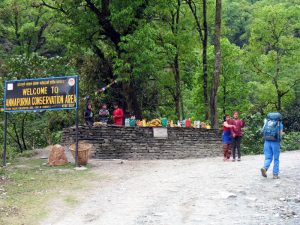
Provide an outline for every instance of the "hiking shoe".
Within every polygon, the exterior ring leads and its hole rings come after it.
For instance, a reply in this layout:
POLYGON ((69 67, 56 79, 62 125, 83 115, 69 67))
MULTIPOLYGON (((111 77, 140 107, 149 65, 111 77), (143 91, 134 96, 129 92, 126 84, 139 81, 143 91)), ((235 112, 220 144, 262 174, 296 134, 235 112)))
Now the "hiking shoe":
POLYGON ((232 158, 232 162, 235 162, 237 160, 233 159, 232 158))
POLYGON ((267 170, 265 168, 261 168, 261 173, 263 177, 267 177, 267 170))
POLYGON ((273 179, 279 179, 279 176, 274 174, 273 175, 273 179))
POLYGON ((241 161, 241 157, 240 159, 239 157, 237 161, 241 161))

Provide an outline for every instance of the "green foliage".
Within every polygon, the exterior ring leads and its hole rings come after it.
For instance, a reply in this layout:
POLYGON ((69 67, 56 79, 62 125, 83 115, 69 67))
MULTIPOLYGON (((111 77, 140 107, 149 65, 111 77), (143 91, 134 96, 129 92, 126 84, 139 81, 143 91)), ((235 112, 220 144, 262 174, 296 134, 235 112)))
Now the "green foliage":
POLYGON ((7 53, 14 54, 24 54, 29 55, 35 52, 45 55, 57 55, 61 52, 64 51, 63 46, 57 45, 58 40, 54 37, 61 33, 61 24, 59 20, 55 20, 54 16, 51 11, 45 8, 38 7, 37 1, 33 0, 4 0, 0 2, 0 29, 1 33, 5 38, 2 45, 4 52, 0 51, 0 55, 6 55, 7 53))
POLYGON ((291 133, 286 133, 283 138, 281 145, 281 150, 284 151, 296 150, 300 149, 300 132, 289 132, 291 133))
POLYGON ((271 5, 264 2, 254 5, 254 18, 249 26, 250 34, 250 42, 246 49, 247 54, 246 59, 246 65, 248 69, 248 80, 251 80, 255 91, 253 92, 256 103, 262 109, 282 110, 293 101, 294 97, 295 87, 299 81, 298 75, 300 71, 299 56, 300 58, 300 41, 296 34, 300 27, 299 18, 300 20, 300 10, 299 6, 291 6, 290 4, 282 3, 271 5))
MULTIPOLYGON (((96 113, 101 103, 108 103, 110 110, 112 102, 118 101, 129 114, 140 110, 144 118, 166 117, 177 121, 176 105, 177 95, 182 97, 183 117, 204 120, 205 112, 203 89, 202 45, 195 19, 188 5, 182 0, 157 0, 147 1, 137 0, 91 1, 98 10, 92 10, 85 0, 72 1, 50 0, 41 1, 31 0, 2 0, 0 4, 0 101, 3 101, 4 80, 36 78, 80 73, 80 92, 83 97, 89 95, 96 113), (120 81, 102 94, 95 92, 116 79, 120 81), (100 14, 108 3, 107 12, 100 14), (177 71, 179 75, 179 82, 174 78, 177 71), (178 9, 180 15, 176 23, 176 13, 178 9), (180 93, 175 92, 179 83, 180 93), (177 55, 178 62, 177 69, 175 63, 177 55)), ((219 119, 224 114, 230 114, 234 111, 239 111, 242 118, 246 118, 247 122, 243 147, 244 152, 250 154, 262 152, 262 141, 259 130, 265 114, 270 111, 280 110, 284 117, 284 124, 287 131, 299 131, 299 110, 300 36, 300 8, 297 0, 250 0, 234 1, 225 0, 223 4, 223 19, 221 44, 222 52, 222 68, 217 96, 219 119)), ((31 148, 37 148, 60 141, 62 128, 74 125, 75 119, 73 112, 43 112, 41 113, 13 114, 9 116, 8 138, 9 157, 13 157, 15 152, 31 148)), ((215 1, 207 0, 208 29, 208 91, 210 91, 214 66, 214 25, 215 1)), ((282 143, 282 150, 291 149, 295 140, 296 134, 288 133, 282 143)), ((194 0, 200 23, 203 29, 202 1, 194 0)), ((80 115, 83 114, 84 102, 81 101, 80 115)), ((4 136, 0 134, 0 141, 4 136)), ((0 114, 2 123, 3 114, 0 114)))
POLYGON ((246 119, 246 126, 244 129, 244 135, 242 143, 242 152, 245 154, 258 154, 263 153, 263 141, 261 131, 261 129, 263 125, 264 116, 259 113, 257 113, 250 116, 250 117, 246 119))
POLYGON ((56 57, 48 58, 41 56, 34 52, 31 56, 21 55, 13 55, 5 60, 4 67, 6 71, 5 78, 8 79, 16 79, 33 78, 37 78, 51 76, 59 76, 63 74, 72 74, 75 72, 73 68, 70 64, 65 58, 57 56, 56 57))
POLYGON ((229 38, 230 42, 235 44, 240 47, 242 47, 246 44, 247 44, 249 37, 249 30, 247 30, 247 26, 249 26, 252 16, 252 11, 251 4, 245 0, 228 0, 230 1, 225 1, 224 14, 225 14, 224 18, 225 28, 225 35, 229 38))
MULTIPOLYGON (((10 146, 12 145, 7 145, 6 154, 7 161, 10 161, 14 159, 18 156, 19 152, 17 148, 10 146)), ((3 145, 1 143, 0 149, 0 162, 1 160, 0 164, 2 165, 3 159, 3 153, 4 153, 3 149, 3 145)), ((2 143, 4 142, 0 142, 2 143)))
MULTIPOLYGON (((283 113, 283 118, 284 125, 287 129, 287 130, 292 132, 295 131, 300 131, 300 100, 299 95, 300 97, 300 92, 296 92, 296 99, 293 103, 289 105, 283 113)), ((299 90, 299 89, 300 88, 296 89, 299 90)))

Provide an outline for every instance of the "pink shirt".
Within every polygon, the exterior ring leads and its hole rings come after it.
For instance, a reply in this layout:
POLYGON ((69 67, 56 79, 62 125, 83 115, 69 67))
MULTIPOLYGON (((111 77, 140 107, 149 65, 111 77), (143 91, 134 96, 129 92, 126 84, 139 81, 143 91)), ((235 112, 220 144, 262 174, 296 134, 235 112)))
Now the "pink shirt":
POLYGON ((235 120, 237 119, 233 119, 231 120, 230 120, 229 124, 231 125, 235 125, 235 128, 232 128, 232 131, 233 135, 238 136, 243 136, 243 132, 242 129, 245 125, 245 122, 242 120, 239 119, 235 120))

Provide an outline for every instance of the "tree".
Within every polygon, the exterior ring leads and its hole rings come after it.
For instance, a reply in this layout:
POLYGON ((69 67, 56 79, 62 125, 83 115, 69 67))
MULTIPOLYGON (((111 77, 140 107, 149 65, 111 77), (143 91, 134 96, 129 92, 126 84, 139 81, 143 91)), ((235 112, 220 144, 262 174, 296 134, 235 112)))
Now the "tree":
POLYGON ((250 65, 250 70, 254 73, 256 78, 255 80, 265 85, 265 87, 269 87, 269 93, 274 93, 274 95, 266 95, 270 97, 267 103, 274 105, 277 111, 281 111, 283 108, 283 101, 286 96, 293 92, 294 88, 300 81, 298 74, 300 70, 299 58, 300 58, 300 40, 297 36, 299 29, 300 10, 299 6, 290 6, 283 4, 277 4, 272 6, 257 6, 256 10, 255 18, 250 26, 251 34, 250 42, 246 49, 247 49, 249 56, 248 61, 250 65))
POLYGON ((249 42, 249 33, 247 29, 251 21, 252 17, 252 8, 250 3, 246 0, 228 0, 224 2, 224 11, 223 9, 224 14, 223 18, 224 26, 224 30, 225 36, 229 39, 231 43, 233 43, 242 48, 243 46, 249 42))
POLYGON ((60 55, 65 49, 60 46, 57 39, 51 35, 58 35, 62 28, 60 23, 56 21, 52 13, 47 8, 35 8, 35 1, 33 0, 23 1, 5 0, 0 3, 0 39, 5 52, 11 54, 24 54, 29 55, 35 52, 38 52, 43 55, 52 56, 60 55))
MULTIPOLYGON (((241 114, 248 113, 252 106, 248 98, 249 94, 249 85, 245 82, 243 64, 244 66, 243 56, 244 52, 239 47, 232 43, 226 38, 221 38, 222 60, 222 70, 220 78, 220 85, 218 91, 218 104, 219 108, 218 112, 224 115, 233 113, 233 112, 238 110, 241 114)), ((209 55, 212 55, 212 51, 213 50, 209 49, 209 55)))
MULTIPOLYGON (((116 62, 126 54, 120 47, 123 38, 130 34, 133 34, 139 27, 139 22, 144 19, 144 10, 148 7, 149 1, 137 1, 133 2, 129 1, 115 1, 103 0, 96 2, 91 0, 73 1, 61 3, 62 2, 57 0, 53 1, 42 0, 40 6, 50 8, 54 10, 58 13, 65 19, 72 22, 72 27, 75 32, 77 31, 83 36, 78 36, 75 34, 82 42, 98 56, 106 69, 105 74, 102 74, 102 80, 114 79, 117 77, 114 71, 114 62, 116 62)), ((138 94, 136 87, 136 82, 132 73, 133 68, 129 66, 127 73, 125 77, 119 77, 122 82, 120 83, 123 91, 123 95, 126 99, 128 110, 136 115, 137 118, 141 118, 142 114, 141 108, 138 99, 138 94)))
POLYGON ((204 102, 205 116, 205 120, 209 120, 209 107, 208 88, 208 68, 207 57, 208 39, 208 35, 207 14, 207 0, 202 0, 202 10, 203 22, 201 25, 200 16, 197 10, 197 6, 194 0, 186 0, 187 3, 194 18, 196 24, 196 28, 198 32, 199 36, 199 39, 202 44, 202 57, 203 77, 203 92, 204 102))
POLYGON ((215 63, 214 70, 212 78, 212 84, 211 91, 210 104, 211 120, 211 124, 213 128, 217 129, 218 127, 217 105, 217 93, 218 89, 221 70, 221 47, 220 43, 221 29, 221 19, 222 1, 220 0, 216 0, 216 4, 215 25, 215 38, 214 42, 215 50, 215 63))

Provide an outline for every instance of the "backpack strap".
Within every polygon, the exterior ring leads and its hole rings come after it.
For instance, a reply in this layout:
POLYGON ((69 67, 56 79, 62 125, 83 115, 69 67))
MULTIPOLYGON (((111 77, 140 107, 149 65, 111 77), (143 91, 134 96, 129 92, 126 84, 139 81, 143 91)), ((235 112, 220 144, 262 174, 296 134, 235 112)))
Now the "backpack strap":
POLYGON ((278 129, 278 141, 281 141, 281 128, 280 130, 281 126, 280 127, 281 123, 278 119, 277 125, 278 129))
POLYGON ((266 125, 267 121, 266 117, 264 120, 264 124, 261 130, 263 132, 264 129, 266 125))

